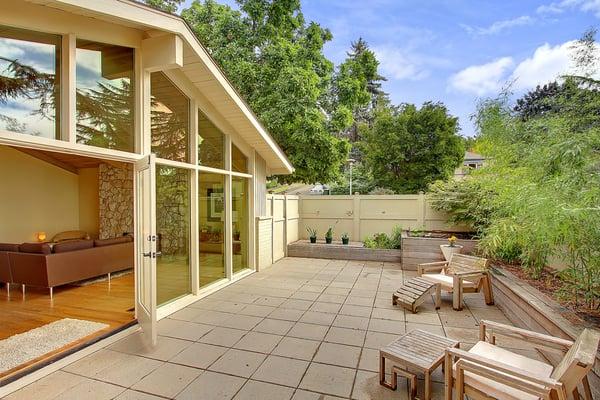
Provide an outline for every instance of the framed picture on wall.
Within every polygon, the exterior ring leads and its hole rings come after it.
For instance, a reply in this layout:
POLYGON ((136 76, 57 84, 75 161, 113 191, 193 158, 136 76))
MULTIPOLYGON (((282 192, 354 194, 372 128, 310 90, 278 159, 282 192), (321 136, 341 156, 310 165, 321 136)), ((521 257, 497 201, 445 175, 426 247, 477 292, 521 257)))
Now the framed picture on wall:
POLYGON ((207 219, 210 221, 221 221, 223 216, 224 208, 224 196, 222 188, 208 188, 207 192, 209 199, 207 206, 207 219))

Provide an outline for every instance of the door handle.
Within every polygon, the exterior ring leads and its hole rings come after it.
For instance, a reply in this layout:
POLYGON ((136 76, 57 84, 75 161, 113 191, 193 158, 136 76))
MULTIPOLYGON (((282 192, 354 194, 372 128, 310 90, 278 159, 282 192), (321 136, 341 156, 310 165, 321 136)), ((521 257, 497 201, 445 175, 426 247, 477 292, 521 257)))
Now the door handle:
POLYGON ((143 253, 143 257, 154 258, 158 258, 156 257, 162 256, 162 252, 158 251, 160 252, 151 252, 143 253))
POLYGON ((151 258, 152 256, 152 252, 146 252, 148 253, 143 253, 143 257, 146 257, 151 258))
POLYGON ((154 257, 156 257, 154 258, 162 256, 162 252, 161 251, 157 251, 159 252, 154 253, 154 257))

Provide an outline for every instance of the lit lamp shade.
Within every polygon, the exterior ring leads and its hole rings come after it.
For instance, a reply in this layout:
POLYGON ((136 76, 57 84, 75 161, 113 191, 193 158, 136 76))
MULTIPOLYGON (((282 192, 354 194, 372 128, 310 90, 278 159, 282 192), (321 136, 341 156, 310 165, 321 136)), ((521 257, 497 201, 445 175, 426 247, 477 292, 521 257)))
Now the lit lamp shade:
POLYGON ((38 232, 36 235, 39 242, 42 242, 46 240, 46 236, 47 237, 45 232, 38 232))

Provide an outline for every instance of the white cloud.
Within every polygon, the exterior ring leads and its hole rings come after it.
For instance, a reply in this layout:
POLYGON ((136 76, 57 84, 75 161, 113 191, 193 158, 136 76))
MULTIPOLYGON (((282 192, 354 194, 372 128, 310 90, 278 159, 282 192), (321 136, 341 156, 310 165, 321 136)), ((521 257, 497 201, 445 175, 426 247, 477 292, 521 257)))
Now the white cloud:
MULTIPOLYGON (((554 46, 547 43, 535 49, 531 56, 526 58, 516 65, 511 57, 505 57, 486 64, 470 66, 462 70, 451 77, 449 83, 450 88, 463 92, 472 93, 480 96, 497 93, 508 83, 512 83, 511 88, 517 92, 531 89, 538 85, 547 83, 556 79, 565 74, 580 74, 584 71, 578 71, 573 58, 573 46, 576 42, 570 41, 554 46)), ((600 78, 600 72, 593 77, 600 78)), ((596 46, 599 54, 600 54, 600 46, 596 46)))
POLYGON ((498 21, 493 23, 487 27, 475 27, 463 24, 459 25, 464 29, 470 34, 479 35, 492 35, 497 34, 503 31, 519 26, 530 25, 534 23, 535 19, 529 16, 525 15, 511 19, 498 21))
POLYGON ((553 2, 549 4, 539 6, 536 11, 540 14, 558 14, 563 12, 568 9, 577 8, 584 12, 592 12, 596 17, 600 18, 600 0, 563 0, 558 2, 553 2))
POLYGON ((464 69, 450 77, 450 86, 455 89, 462 92, 474 93, 479 96, 498 92, 501 88, 508 71, 513 67, 514 63, 512 57, 504 57, 485 64, 470 66, 464 69))
POLYGON ((514 80, 514 84, 513 88, 516 90, 524 90, 532 88, 539 84, 543 84, 556 79, 562 75, 575 72, 575 66, 572 60, 572 47, 575 42, 571 41, 560 45, 552 46, 546 43, 535 50, 532 56, 527 58, 518 64, 516 68, 512 72, 510 80, 514 80))

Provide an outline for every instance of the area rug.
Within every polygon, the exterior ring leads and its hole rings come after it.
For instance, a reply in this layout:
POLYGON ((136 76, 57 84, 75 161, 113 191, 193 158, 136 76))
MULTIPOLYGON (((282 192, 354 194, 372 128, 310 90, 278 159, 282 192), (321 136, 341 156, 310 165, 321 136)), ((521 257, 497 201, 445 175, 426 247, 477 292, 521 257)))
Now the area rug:
POLYGON ((95 332, 99 331, 108 327, 107 324, 68 318, 64 318, 23 333, 14 335, 10 337, 0 341, 0 374, 63 347, 68 344, 83 338, 95 332))

